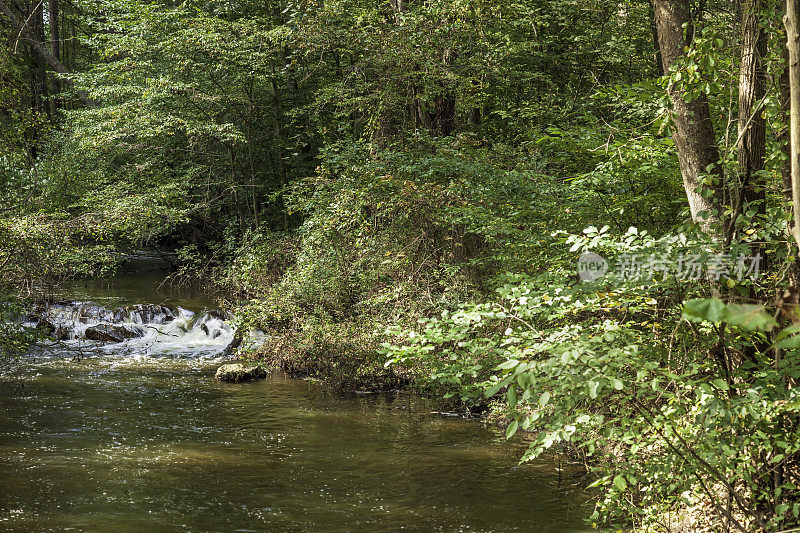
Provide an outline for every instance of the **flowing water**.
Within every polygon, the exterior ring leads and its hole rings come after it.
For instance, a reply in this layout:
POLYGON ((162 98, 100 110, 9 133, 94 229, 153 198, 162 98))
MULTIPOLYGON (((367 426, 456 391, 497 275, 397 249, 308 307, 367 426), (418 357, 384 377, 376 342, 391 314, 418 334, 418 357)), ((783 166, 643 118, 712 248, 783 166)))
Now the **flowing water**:
POLYGON ((206 302, 161 294, 153 278, 117 280, 114 287, 76 286, 68 296, 95 302, 57 306, 47 314, 64 339, 0 371, 0 531, 370 531, 579 531, 589 508, 570 475, 559 479, 553 459, 518 466, 524 444, 506 442, 500 431, 471 420, 431 413, 427 403, 407 394, 356 395, 338 393, 318 384, 276 376, 254 384, 222 384, 212 379, 222 351, 232 337, 232 327, 218 314, 201 311, 206 302), (128 329, 135 337, 114 343, 86 340, 86 330, 99 325, 128 329))

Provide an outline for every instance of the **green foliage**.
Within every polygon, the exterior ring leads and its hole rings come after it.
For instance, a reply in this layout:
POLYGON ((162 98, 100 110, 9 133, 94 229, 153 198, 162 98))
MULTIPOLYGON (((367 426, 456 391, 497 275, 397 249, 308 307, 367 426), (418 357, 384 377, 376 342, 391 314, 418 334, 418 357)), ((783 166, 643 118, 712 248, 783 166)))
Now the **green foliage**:
MULTIPOLYGON (((109 274, 130 250, 157 244, 177 250, 180 277, 211 280, 226 290, 240 330, 266 329, 268 341, 254 354, 298 375, 331 376, 347 386, 413 381, 415 386, 477 408, 491 404, 508 418, 507 434, 535 431, 527 460, 561 442, 589 466, 602 493, 596 518, 657 528, 683 512, 705 515, 710 529, 737 520, 747 529, 785 529, 798 522, 797 354, 800 338, 789 303, 766 304, 796 276, 795 253, 787 243, 783 188, 785 115, 776 83, 769 83, 759 111, 766 119, 765 168, 750 176, 763 197, 737 205, 745 178, 739 167, 736 94, 740 71, 738 19, 727 4, 699 2, 685 54, 659 79, 650 3, 637 1, 373 2, 358 0, 255 2, 79 1, 62 5, 62 59, 79 90, 57 85, 18 31, 3 21, 0 73, 0 294, 46 296, 49 286, 68 276, 109 274), (724 242, 710 240, 690 224, 672 130, 670 92, 709 101, 722 157, 711 168, 724 169, 724 242), (683 281, 656 270, 637 282, 613 275, 592 283, 579 283, 573 266, 577 253, 595 251, 614 264, 628 254, 649 254, 674 263, 691 253, 708 262, 717 254, 766 256, 762 278, 683 281)), ((760 20, 770 42, 763 64, 777 83, 783 71, 781 24, 770 8, 760 20)), ((0 350, 16 353, 27 345, 27 333, 11 325, 0 334, 0 350)), ((0 322, 7 323, 20 310, 0 305, 0 322)))
POLYGON ((746 331, 757 331, 768 332, 778 326, 776 320, 766 313, 763 305, 748 305, 727 303, 715 298, 697 299, 684 302, 683 317, 691 321, 697 322, 706 321, 714 323, 724 323, 741 328, 746 331))
MULTIPOLYGON (((800 449, 793 420, 800 405, 796 390, 781 385, 800 376, 796 348, 796 326, 779 335, 780 347, 793 348, 779 359, 769 352, 757 352, 735 367, 731 361, 766 341, 765 333, 778 326, 762 306, 728 303, 715 299, 686 300, 682 316, 701 325, 689 330, 672 304, 679 293, 670 290, 671 281, 659 278, 636 285, 570 282, 565 268, 532 277, 515 275, 497 290, 497 300, 484 304, 470 304, 421 322, 415 329, 390 328, 394 341, 384 344, 388 364, 407 366, 464 401, 475 404, 499 396, 507 410, 509 438, 521 429, 535 432, 525 460, 530 460, 559 443, 571 445, 597 475, 594 485, 605 491, 594 518, 612 524, 633 520, 656 523, 683 508, 694 507, 722 520, 729 511, 719 503, 719 494, 730 489, 735 501, 731 512, 745 524, 772 527, 795 522, 789 502, 797 500, 796 467, 800 449), (773 486, 772 464, 788 474, 778 486, 773 486), (764 507, 776 512, 765 520, 760 513, 764 507)), ((629 237, 601 237, 608 249, 614 244, 633 245, 629 237)), ((585 242, 588 234, 572 237, 569 242, 585 242)), ((657 240, 650 239, 649 246, 656 250, 657 240)))
POLYGON ((368 154, 366 145, 333 145, 325 154, 317 176, 295 183, 286 194, 289 209, 304 216, 298 240, 274 234, 254 234, 225 271, 225 277, 248 300, 235 305, 241 325, 277 331, 287 339, 310 335, 325 338, 332 327, 355 331, 373 348, 372 357, 351 356, 383 366, 377 350, 383 323, 412 324, 419 316, 429 316, 469 298, 480 298, 484 288, 497 282, 492 278, 499 264, 506 268, 526 268, 539 263, 552 238, 539 239, 529 229, 547 227, 549 210, 541 210, 558 202, 555 182, 549 189, 543 186, 547 177, 537 182, 529 179, 525 158, 514 162, 506 149, 506 169, 491 164, 500 149, 476 148, 468 138, 447 142, 420 137, 412 144, 391 146, 375 154, 368 154), (538 198, 538 208, 532 208, 528 200, 538 198))
POLYGON ((40 339, 36 331, 28 327, 24 327, 21 323, 27 310, 17 301, 11 298, 3 297, 0 301, 0 323, 2 326, 0 329, 0 361, 9 358, 18 356, 23 354, 30 349, 34 342, 40 339))

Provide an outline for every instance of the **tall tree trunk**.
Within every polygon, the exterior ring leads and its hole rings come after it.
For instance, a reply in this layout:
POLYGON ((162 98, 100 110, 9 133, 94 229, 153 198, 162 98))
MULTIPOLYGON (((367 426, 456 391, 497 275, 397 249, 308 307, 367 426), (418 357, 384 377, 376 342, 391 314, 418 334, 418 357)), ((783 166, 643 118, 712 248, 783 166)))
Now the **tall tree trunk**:
POLYGON ((438 95, 434 97, 435 110, 434 129, 435 134, 442 136, 448 136, 453 132, 455 124, 455 99, 451 92, 447 92, 444 94, 438 95))
MULTIPOLYGON (((439 136, 448 136, 455 130, 455 109, 456 103, 454 91, 449 82, 441 82, 442 88, 440 93, 434 96, 434 113, 431 114, 431 119, 433 134, 439 136)), ((450 49, 445 49, 442 55, 442 60, 443 64, 446 68, 450 67, 457 56, 456 52, 450 49)))
MULTIPOLYGON (((48 6, 49 14, 49 25, 51 45, 51 53, 55 59, 60 60, 60 40, 59 17, 59 9, 58 0, 49 0, 48 6)), ((57 78, 53 78, 52 82, 53 94, 51 101, 51 111, 54 115, 58 107, 60 107, 60 103, 56 95, 60 94, 60 82, 57 78)))
POLYGON ((764 60, 767 49, 766 35, 760 23, 762 8, 762 0, 743 0, 740 5, 740 17, 742 33, 740 75, 739 73, 739 102, 738 135, 740 142, 738 149, 738 159, 742 199, 745 204, 760 200, 758 211, 763 213, 765 194, 760 172, 764 169, 765 145, 765 119, 760 106, 764 97, 766 82, 766 72, 764 60))
POLYGON ((70 35, 69 39, 70 49, 70 58, 72 62, 72 68, 74 69, 77 64, 78 50, 78 41, 76 24, 74 20, 72 20, 69 26, 70 35))
POLYGON ((650 25, 655 53, 654 58, 659 79, 664 75, 664 71, 662 58, 658 36, 658 32, 655 23, 653 0, 649 0, 650 25))
MULTIPOLYGON (((781 56, 784 66, 777 80, 779 95, 780 110, 783 127, 779 134, 779 139, 780 147, 785 159, 782 163, 780 169, 782 180, 782 193, 787 204, 791 206, 792 200, 790 136, 789 119, 790 98, 789 77, 789 55, 788 48, 784 46, 781 51, 781 56)), ((786 10, 786 0, 782 0, 776 8, 778 14, 785 14, 786 10)), ((782 38, 786 39, 784 27, 782 38)))
POLYGON ((791 182, 794 226, 793 233, 796 241, 800 247, 800 0, 787 0, 786 13, 784 20, 787 36, 787 46, 789 57, 789 85, 790 93, 789 110, 790 152, 791 182))
MULTIPOLYGON (((284 188, 288 182, 288 178, 284 162, 283 137, 283 126, 282 105, 277 78, 277 74, 274 61, 271 64, 271 83, 273 91, 274 133, 276 152, 276 158, 278 169, 278 174, 281 180, 281 184, 284 188)), ((284 231, 288 231, 289 224, 288 213, 284 204, 283 213, 283 221, 284 231)))
POLYGON ((404 10, 404 0, 390 0, 390 5, 394 14, 395 23, 398 24, 402 22, 402 18, 401 14, 404 10))
MULTIPOLYGON (((32 107, 37 111, 50 115, 50 111, 47 100, 47 74, 45 64, 41 57, 35 53, 31 53, 30 60, 31 85, 35 95, 32 99, 32 107)), ((29 5, 28 16, 28 23, 32 39, 41 47, 44 40, 43 15, 44 11, 41 2, 32 1, 29 5)), ((32 41, 30 46, 34 47, 32 41)))
POLYGON ((246 121, 246 133, 248 153, 249 178, 251 199, 253 214, 253 225, 254 229, 259 229, 260 221, 259 207, 255 175, 255 166, 253 148, 254 141, 252 131, 252 125, 257 113, 254 97, 254 81, 251 75, 246 90, 248 97, 248 113, 246 121))
MULTIPOLYGON (((719 154, 707 99, 702 94, 690 102, 684 101, 685 93, 676 85, 671 85, 668 91, 673 107, 672 116, 674 127, 673 139, 676 146, 684 186, 693 220, 699 223, 702 229, 717 239, 721 239, 722 235, 719 225, 723 202, 722 187, 724 175, 719 162, 719 154), (713 179, 711 195, 701 193, 701 179, 709 173, 713 179)), ((654 0, 654 14, 664 69, 668 71, 683 55, 687 40, 683 29, 685 24, 690 37, 693 33, 689 0, 654 0)))

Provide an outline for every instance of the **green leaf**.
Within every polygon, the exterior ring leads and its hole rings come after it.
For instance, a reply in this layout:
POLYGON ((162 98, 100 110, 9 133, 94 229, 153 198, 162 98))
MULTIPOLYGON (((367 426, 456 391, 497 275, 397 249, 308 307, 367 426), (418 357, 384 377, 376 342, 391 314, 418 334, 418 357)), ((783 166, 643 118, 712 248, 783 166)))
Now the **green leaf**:
POLYGON ((508 388, 507 393, 507 399, 509 406, 513 408, 517 405, 518 398, 517 397, 517 392, 516 387, 512 385, 508 388))
POLYGON ((780 331, 776 337, 776 341, 782 340, 790 335, 797 334, 795 333, 800 333, 800 324, 793 324, 780 331))
POLYGON ((495 369, 496 370, 506 370, 511 369, 515 367, 519 364, 519 361, 515 359, 510 359, 498 365, 495 369))
POLYGON ((747 331, 770 331, 778 325, 774 318, 766 312, 763 305, 739 304, 727 304, 716 298, 695 299, 684 302, 683 313, 683 318, 695 322, 707 321, 714 323, 722 322, 739 327, 747 331))
POLYGON ((511 422, 507 428, 506 433, 506 438, 509 439, 517 432, 519 424, 517 420, 515 420, 511 422))
POLYGON ((539 407, 543 407, 548 404, 549 401, 551 397, 551 395, 549 392, 545 391, 540 397, 538 401, 539 407))
POLYGON ((695 322, 706 321, 713 322, 717 322, 721 321, 724 313, 725 305, 720 299, 713 298, 707 299, 695 299, 684 302, 683 311, 683 318, 695 322))
POLYGON ((727 382, 721 379, 716 379, 711 382, 719 389, 722 390, 729 390, 729 386, 728 386, 727 382))
POLYGON ((503 382, 500 382, 496 383, 490 387, 484 392, 484 396, 487 398, 494 396, 500 389, 503 385, 503 382))
POLYGON ((800 348, 800 335, 794 335, 779 341, 775 343, 774 348, 792 349, 796 349, 800 348))
POLYGON ((724 309, 722 321, 739 327, 747 331, 770 331, 778 325, 775 319, 770 315, 766 313, 762 305, 727 304, 724 309))
POLYGON ((618 475, 614 478, 613 483, 620 491, 624 491, 627 487, 627 483, 625 479, 622 475, 618 475))

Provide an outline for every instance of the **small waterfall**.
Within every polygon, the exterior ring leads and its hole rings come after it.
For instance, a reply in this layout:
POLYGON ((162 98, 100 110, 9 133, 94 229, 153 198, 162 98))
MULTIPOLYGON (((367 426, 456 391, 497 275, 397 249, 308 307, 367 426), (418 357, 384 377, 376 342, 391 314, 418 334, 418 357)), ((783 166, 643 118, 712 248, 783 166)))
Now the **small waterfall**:
POLYGON ((218 357, 234 339, 235 330, 230 323, 230 317, 221 311, 209 310, 197 313, 183 308, 154 304, 139 304, 109 309, 91 302, 57 302, 46 306, 40 306, 26 318, 26 325, 38 328, 50 334, 55 340, 74 346, 116 355, 203 357, 218 357))

